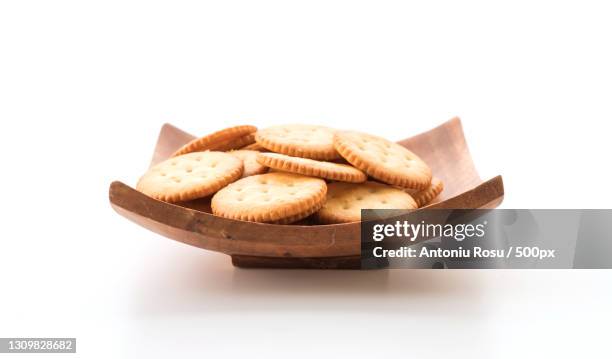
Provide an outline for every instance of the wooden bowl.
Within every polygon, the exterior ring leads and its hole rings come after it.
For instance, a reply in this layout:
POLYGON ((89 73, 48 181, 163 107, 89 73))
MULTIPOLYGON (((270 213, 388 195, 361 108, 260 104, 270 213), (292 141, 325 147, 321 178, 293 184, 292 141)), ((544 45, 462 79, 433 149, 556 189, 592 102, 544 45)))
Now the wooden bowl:
MULTIPOLYGON (((235 267, 313 268, 355 269, 360 267, 360 222, 330 225, 280 225, 249 222, 227 219, 212 215, 206 201, 189 203, 189 207, 167 203, 153 199, 116 180, 110 185, 109 194, 111 205, 118 213, 152 231, 178 241, 197 247, 229 254, 235 267)), ((453 119, 429 131, 399 142, 417 154, 428 163, 434 174, 444 182, 445 190, 428 208, 493 208, 500 204, 504 195, 502 176, 497 176, 486 181, 480 179, 469 153, 459 117, 453 119)), ((161 129, 151 164, 157 163, 169 157, 178 148, 195 137, 169 124, 165 124, 161 129)))

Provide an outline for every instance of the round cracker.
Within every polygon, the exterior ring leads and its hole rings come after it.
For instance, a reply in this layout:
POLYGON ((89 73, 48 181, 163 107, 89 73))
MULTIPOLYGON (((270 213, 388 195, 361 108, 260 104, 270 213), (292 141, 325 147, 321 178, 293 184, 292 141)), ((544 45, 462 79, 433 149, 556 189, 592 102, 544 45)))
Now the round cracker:
POLYGON ((422 207, 428 204, 442 192, 444 188, 444 184, 439 178, 433 177, 430 185, 426 189, 422 190, 406 190, 413 198, 418 205, 418 207, 422 207))
POLYGON ((241 160, 227 153, 206 151, 208 152, 194 152, 168 159, 150 168, 139 180, 136 189, 153 198, 168 202, 174 202, 187 201, 207 196, 219 190, 240 177, 243 171, 243 164, 241 160))
POLYGON ((258 144, 274 152, 285 154, 291 156, 307 158, 318 160, 332 160, 338 158, 339 156, 333 145, 333 136, 336 131, 327 127, 311 125, 303 125, 296 124, 292 125, 285 125, 270 127, 256 132, 255 137, 258 144))
POLYGON ((353 167, 348 165, 289 156, 276 153, 265 152, 263 153, 258 153, 256 157, 258 162, 261 164, 278 170, 310 176, 346 182, 360 183, 366 181, 367 177, 363 172, 353 167))
POLYGON ((350 163, 370 176, 385 183, 413 189, 424 189, 428 187, 431 181, 432 175, 430 168, 415 154, 398 144, 377 136, 353 131, 343 131, 336 134, 334 138, 334 144, 337 151, 350 163))
POLYGON ((172 157, 178 156, 187 153, 209 150, 214 151, 228 151, 226 150, 241 148, 254 142, 254 136, 248 137, 258 130, 255 126, 247 125, 242 125, 224 129, 191 141, 184 145, 175 152, 172 157))
POLYGON ((213 213, 222 217, 246 221, 286 224, 297 221, 310 215, 320 209, 324 202, 327 189, 326 183, 321 179, 309 177, 288 173, 269 173, 265 174, 252 176, 241 179, 223 189, 213 196, 211 205, 213 213))
POLYGON ((409 194, 399 189, 380 183, 368 181, 364 183, 359 184, 340 182, 329 183, 326 203, 317 213, 317 217, 320 222, 326 224, 356 222, 361 220, 361 209, 413 209, 417 208, 417 204, 409 194))
POLYGON ((256 142, 253 143, 248 145, 240 149, 242 150, 246 150, 261 151, 265 151, 266 149, 258 143, 256 142))
POLYGON ((268 171, 268 167, 259 163, 257 160, 257 156, 260 152, 249 150, 236 150, 228 153, 237 157, 243 161, 244 167, 242 178, 254 175, 266 173, 268 171))
POLYGON ((255 144, 255 137, 253 133, 228 141, 227 141, 216 146, 213 150, 218 151, 229 151, 241 149, 248 145, 255 144))

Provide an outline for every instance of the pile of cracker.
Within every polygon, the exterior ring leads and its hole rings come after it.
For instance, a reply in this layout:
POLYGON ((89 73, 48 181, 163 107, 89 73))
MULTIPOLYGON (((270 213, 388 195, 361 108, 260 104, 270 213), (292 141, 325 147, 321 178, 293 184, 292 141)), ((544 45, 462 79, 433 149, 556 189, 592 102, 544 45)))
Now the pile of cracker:
POLYGON ((443 183, 434 177, 428 165, 416 155, 401 145, 377 136, 353 131, 341 131, 321 126, 295 124, 276 126, 260 130, 250 125, 231 127, 191 141, 176 151, 171 158, 152 167, 140 179, 136 188, 150 197, 171 203, 184 204, 200 198, 210 202, 210 210, 214 215, 237 220, 284 224, 294 223, 308 217, 311 223, 328 224, 360 221, 362 209, 415 209, 426 205, 443 191, 443 183))

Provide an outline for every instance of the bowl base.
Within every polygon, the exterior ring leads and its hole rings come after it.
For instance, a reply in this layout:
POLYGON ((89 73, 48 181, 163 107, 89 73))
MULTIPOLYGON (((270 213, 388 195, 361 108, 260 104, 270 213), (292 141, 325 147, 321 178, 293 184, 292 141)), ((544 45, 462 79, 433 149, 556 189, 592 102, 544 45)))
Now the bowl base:
POLYGON ((264 257, 256 256, 232 255, 232 264, 237 267, 246 268, 273 268, 296 269, 360 269, 360 256, 350 256, 328 257, 311 258, 289 257, 264 257))

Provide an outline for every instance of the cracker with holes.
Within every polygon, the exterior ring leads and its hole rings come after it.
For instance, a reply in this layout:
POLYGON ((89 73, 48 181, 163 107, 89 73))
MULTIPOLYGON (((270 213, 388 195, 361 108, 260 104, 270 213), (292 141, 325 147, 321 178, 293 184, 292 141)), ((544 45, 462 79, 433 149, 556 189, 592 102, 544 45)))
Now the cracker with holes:
POLYGON ((406 190, 414 199, 418 206, 422 207, 430 203, 434 199, 442 192, 444 188, 444 184, 439 178, 433 177, 430 185, 426 189, 422 190, 406 190))
POLYGON ((295 174, 278 172, 252 176, 241 179, 227 186, 213 196, 211 205, 213 214, 223 217, 238 220, 269 223, 288 224, 307 217, 320 209, 326 199, 327 186, 324 180, 295 174))
POLYGON ((246 125, 242 125, 224 129, 191 141, 180 148, 172 155, 173 157, 188 153, 210 150, 211 151, 225 151, 242 148, 255 142, 255 138, 254 134, 257 130, 256 126, 246 125))
POLYGON ((242 160, 244 165, 244 169, 242 177, 246 177, 254 175, 266 173, 268 171, 268 167, 259 163, 257 160, 257 156, 259 152, 251 150, 237 150, 229 152, 232 155, 237 157, 242 160))
POLYGON ((417 204, 410 195, 402 190, 380 183, 370 181, 359 184, 336 182, 328 184, 328 190, 326 203, 316 215, 320 223, 328 224, 356 222, 361 220, 361 209, 414 209, 418 207, 417 204))
POLYGON ((270 127, 259 131, 255 134, 255 139, 258 144, 271 151, 297 157, 308 158, 318 160, 332 160, 338 158, 339 156, 333 145, 333 138, 335 130, 323 126, 305 125, 299 125, 286 125, 270 127))
POLYGON ((295 157, 275 153, 263 152, 256 155, 258 163, 277 170, 333 180, 347 182, 351 182, 358 183, 366 181, 367 177, 363 172, 349 165, 295 157))
POLYGON ((334 138, 334 146, 341 156, 354 166, 363 171, 368 175, 380 181, 405 188, 418 189, 426 189, 430 184, 432 177, 432 173, 429 167, 416 155, 404 147, 398 144, 377 136, 353 131, 337 132, 334 138))
POLYGON ((228 184, 240 178, 243 171, 243 162, 238 158, 227 153, 206 151, 208 152, 195 152, 171 158, 152 167, 141 177, 136 187, 140 191, 149 196, 162 201, 173 202, 187 201, 211 195, 228 184))

